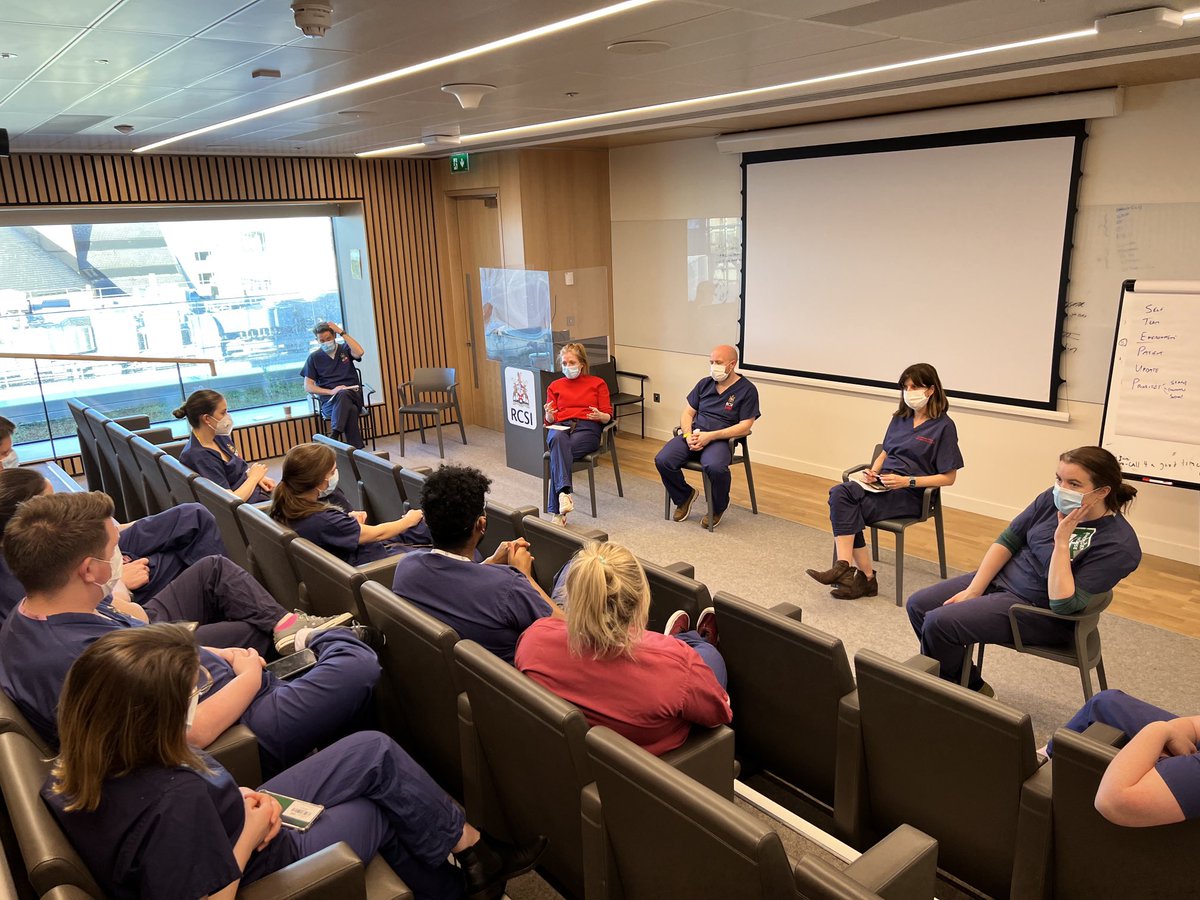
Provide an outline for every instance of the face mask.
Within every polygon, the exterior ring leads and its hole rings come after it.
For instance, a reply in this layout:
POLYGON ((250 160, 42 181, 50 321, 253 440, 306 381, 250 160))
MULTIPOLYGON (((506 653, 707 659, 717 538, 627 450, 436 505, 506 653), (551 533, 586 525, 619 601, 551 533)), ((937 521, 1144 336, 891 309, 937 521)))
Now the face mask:
POLYGON ((569 366, 563 365, 562 370, 565 377, 572 380, 578 378, 581 372, 581 366, 569 366))
POLYGON ((335 339, 334 341, 324 342, 320 342, 320 348, 328 354, 332 354, 336 351, 337 343, 335 339))
POLYGON ((212 426, 215 434, 225 436, 230 435, 234 428, 234 424, 231 416, 227 413, 224 417, 216 421, 212 426))
POLYGON ((326 497, 332 493, 337 488, 339 477, 339 473, 336 469, 328 480, 328 485, 320 494, 321 498, 326 497))
POLYGON ((104 592, 103 596, 107 597, 111 596, 116 586, 120 581, 123 570, 123 557, 119 546, 115 548, 112 556, 108 561, 110 568, 110 575, 107 581, 100 585, 104 592))
POLYGON ((713 380, 719 383, 725 380, 730 374, 726 369, 724 365, 716 364, 710 364, 710 375, 713 380))
POLYGON ((911 409, 915 411, 920 411, 927 405, 929 398, 925 395, 924 389, 904 390, 904 403, 911 409))
POLYGON ((1083 506, 1083 497, 1100 489, 1082 493, 1062 488, 1056 483, 1053 487, 1053 495, 1055 506, 1061 513, 1067 514, 1083 506))
POLYGON ((9 453, 0 459, 0 469, 11 469, 19 467, 19 459, 15 450, 10 450, 9 453))
POLYGON ((189 705, 185 719, 185 724, 188 729, 192 727, 197 709, 199 700, 199 696, 198 692, 193 692, 190 698, 189 705))

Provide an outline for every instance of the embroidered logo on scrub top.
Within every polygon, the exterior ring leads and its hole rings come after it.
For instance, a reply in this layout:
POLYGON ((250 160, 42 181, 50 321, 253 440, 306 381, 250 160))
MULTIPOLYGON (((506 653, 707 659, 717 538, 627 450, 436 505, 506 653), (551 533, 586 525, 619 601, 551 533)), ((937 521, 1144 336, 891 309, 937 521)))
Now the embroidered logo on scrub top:
POLYGON ((1087 549, 1090 545, 1093 537, 1096 532, 1096 528, 1092 527, 1078 527, 1074 530, 1069 542, 1069 547, 1070 557, 1073 561, 1079 553, 1087 549))
POLYGON ((914 438, 918 441, 924 442, 932 445, 936 441, 932 438, 918 435, 914 438))
POLYGON ((736 399, 736 395, 731 394, 728 398, 724 407, 726 411, 730 411, 733 409, 736 399))

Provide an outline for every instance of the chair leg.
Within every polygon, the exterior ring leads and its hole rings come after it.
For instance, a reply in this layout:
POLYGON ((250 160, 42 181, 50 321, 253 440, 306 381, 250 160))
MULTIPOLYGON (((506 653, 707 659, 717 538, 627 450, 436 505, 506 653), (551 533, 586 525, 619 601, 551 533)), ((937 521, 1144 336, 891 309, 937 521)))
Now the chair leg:
POLYGON ((670 508, 671 504, 669 492, 664 488, 664 520, 670 520, 670 508))
POLYGON ((903 584, 904 562, 904 534, 902 530, 895 537, 896 552, 895 569, 896 605, 899 607, 903 606, 903 584))
POLYGON ((400 456, 405 457, 405 416, 400 413, 399 420, 400 456))
POLYGON ((623 489, 617 451, 615 432, 610 437, 610 453, 614 470, 614 474, 619 496, 623 498, 623 489))
POLYGON ((934 517, 940 567, 940 576, 943 580, 947 578, 947 568, 945 546, 945 540, 944 521, 941 508, 940 503, 934 517))
POLYGON ((878 530, 873 527, 870 530, 872 554, 872 561, 879 561, 879 545, 878 530))
POLYGON ((752 507, 752 513, 756 515, 758 514, 756 495, 751 466, 749 458, 744 456, 743 460, 748 489, 752 507))
POLYGON ((542 489, 543 503, 543 511, 549 514, 550 492, 551 488, 550 481, 550 462, 548 458, 544 456, 543 461, 542 489))
POLYGON ((444 450, 442 428, 442 415, 439 413, 435 421, 436 430, 438 439, 439 454, 439 458, 444 459, 444 450))
POLYGON ((702 479, 706 502, 709 524, 708 529, 711 533, 715 530, 715 526, 711 493, 711 485, 710 480, 707 474, 702 472, 702 479))
POLYGON ((976 645, 974 644, 967 644, 965 649, 962 668, 960 678, 960 685, 964 687, 968 686, 969 682, 972 660, 976 645))
POLYGON ((1091 678, 1090 671, 1085 660, 1080 660, 1078 667, 1082 685, 1085 703, 1092 698, 1094 692, 1091 678))
POLYGON ((1101 691, 1108 690, 1108 688, 1102 656, 1097 660, 1096 669, 1101 691))
POLYGON ((424 414, 418 414, 418 427, 422 444, 426 443, 424 420, 424 414))
POLYGON ((465 427, 460 405, 457 397, 455 397, 454 404, 455 413, 460 430, 460 435, 464 446, 468 445, 465 433, 465 427))
POLYGON ((593 518, 597 518, 597 506, 595 480, 595 460, 593 459, 588 468, 589 484, 591 507, 591 514, 593 518))

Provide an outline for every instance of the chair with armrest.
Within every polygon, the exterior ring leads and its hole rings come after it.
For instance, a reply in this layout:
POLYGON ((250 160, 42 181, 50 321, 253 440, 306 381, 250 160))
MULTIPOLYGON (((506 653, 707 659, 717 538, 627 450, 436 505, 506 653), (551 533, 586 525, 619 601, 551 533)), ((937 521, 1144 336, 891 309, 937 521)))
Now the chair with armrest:
MULTIPOLYGON (((1096 670, 1101 690, 1108 688, 1103 662, 1101 640, 1098 628, 1100 616, 1113 601, 1113 591, 1108 591, 1094 596, 1086 608, 1076 613, 1060 614, 1048 609, 1020 603, 1009 608, 1008 615, 1013 640, 995 645, 1075 667, 1080 675, 1085 702, 1093 696, 1091 669, 1096 670), (1046 617, 1074 624, 1071 641, 1060 645, 1034 645, 1025 643, 1020 632, 1020 619, 1027 618, 1046 617)), ((975 643, 966 647, 961 681, 964 686, 968 685, 975 643)), ((978 644, 976 665, 982 672, 985 644, 978 644)))
POLYGON ((175 504, 198 502, 194 486, 195 480, 201 476, 179 461, 177 457, 168 452, 162 456, 158 457, 158 464, 163 477, 167 484, 175 504))
POLYGON ((167 482, 158 461, 158 457, 166 455, 166 450, 160 445, 155 445, 137 435, 133 435, 128 443, 137 460, 145 487, 148 512, 154 514, 166 511, 176 505, 167 482))
POLYGON ((1097 723, 1081 734, 1061 727, 1054 735, 1054 758, 1041 770, 1047 776, 1025 785, 1022 815, 1039 822, 1049 821, 1053 836, 1047 845, 1022 845, 1015 868, 1014 896, 1076 900, 1098 897, 1174 897, 1194 895, 1200 875, 1200 862, 1194 849, 1200 836, 1200 819, 1153 827, 1125 827, 1108 822, 1094 807, 1099 784, 1125 736, 1111 727, 1097 723))
MULTIPOLYGON (((932 517, 934 521, 941 579, 947 578, 944 520, 941 501, 940 488, 924 488, 922 495, 922 511, 916 518, 897 518, 878 521, 869 525, 873 561, 879 561, 879 549, 878 530, 893 534, 895 541, 895 558, 896 606, 904 606, 903 580, 905 531, 908 527, 928 521, 932 517)), ((883 451, 882 445, 877 443, 870 462, 850 467, 841 474, 843 483, 847 482, 852 474, 869 468, 883 451)))
POLYGON ((134 436, 132 432, 114 422, 110 421, 104 426, 116 457, 121 486, 123 501, 127 518, 123 521, 134 521, 148 516, 150 505, 147 498, 147 490, 137 457, 130 446, 130 441, 134 436))
POLYGON ((611 381, 605 376, 615 417, 620 418, 636 414, 640 416, 641 438, 645 438, 645 382, 650 379, 647 375, 617 368, 617 361, 614 356, 611 361, 613 368, 613 377, 611 381), (620 385, 620 378, 638 379, 638 393, 621 391, 620 385))
POLYGON ((349 612, 362 624, 368 624, 370 620, 361 598, 361 586, 368 580, 390 587, 394 578, 395 567, 404 554, 392 556, 356 567, 352 566, 308 540, 298 537, 287 544, 287 550, 303 587, 304 606, 315 615, 328 616, 349 612))
POLYGON ((401 467, 398 477, 402 489, 405 502, 412 508, 421 508, 425 478, 433 471, 428 467, 420 467, 401 467))
POLYGON ((377 582, 368 581, 362 585, 361 596, 371 623, 388 638, 380 653, 387 697, 383 706, 388 716, 386 728, 442 787, 460 802, 464 800, 457 702, 461 689, 452 652, 460 637, 453 629, 377 582))
MULTIPOLYGON (((350 445, 332 438, 324 434, 313 434, 313 442, 327 446, 334 451, 339 475, 338 486, 354 510, 366 510, 367 506, 364 499, 358 468, 352 455, 355 449, 350 445)), ((372 521, 384 521, 372 517, 372 521)))
POLYGON ((885 897, 889 900, 931 900, 935 892, 938 842, 903 824, 842 871, 808 854, 798 862, 790 859, 777 832, 730 801, 603 726, 588 731, 584 742, 596 782, 584 790, 583 815, 587 897, 591 900, 649 900, 661 897, 760 898, 764 900, 885 897))
MULTIPOLYGON (((0 734, 0 782, 31 886, 42 897, 61 887, 73 889, 59 895, 64 897, 83 896, 101 900, 105 895, 63 832, 39 792, 50 770, 49 762, 41 758, 36 748, 20 734, 0 734)), ((316 900, 347 900, 354 897, 411 898, 411 894, 391 869, 383 863, 383 870, 373 865, 366 870, 347 845, 342 842, 303 859, 240 890, 237 896, 257 900, 275 900, 309 898, 316 900)))
POLYGON ((690 575, 680 571, 680 563, 673 566, 664 566, 639 558, 648 582, 651 598, 647 631, 662 631, 671 615, 679 609, 689 614, 691 624, 696 625, 700 612, 713 604, 709 588, 690 575))
MULTIPOLYGON (((374 388, 362 381, 361 371, 355 365, 354 369, 358 388, 363 404, 359 412, 360 433, 363 439, 371 442, 372 449, 376 449, 376 427, 374 417, 374 408, 370 400, 376 392, 374 388)), ((328 396, 310 393, 309 396, 312 408, 312 414, 317 424, 317 428, 314 439, 319 435, 333 437, 329 434, 330 422, 324 415, 322 411, 322 401, 328 396)))
POLYGON ((281 606, 288 610, 303 608, 300 587, 300 580, 288 551, 288 546, 297 536, 293 530, 275 521, 264 511, 251 504, 242 504, 237 509, 237 515, 247 538, 250 572, 281 606))
MULTIPOLYGON (((581 710, 533 681, 473 641, 462 640, 455 645, 454 654, 464 693, 459 699, 459 706, 467 815, 471 822, 483 822, 484 829, 521 843, 543 834, 550 840, 537 871, 565 894, 578 897, 584 896, 583 849, 581 839, 581 791, 594 780, 583 740, 589 726, 581 710)), ((723 726, 712 729, 695 728, 685 744, 662 758, 727 799, 733 798, 733 733, 723 726)))
MULTIPOLYGON (((607 454, 611 457, 618 494, 622 498, 623 492, 616 442, 616 420, 613 419, 602 427, 598 449, 572 461, 571 468, 572 472, 586 469, 588 474, 591 514, 594 519, 597 515, 595 473, 597 461, 607 454)), ((544 509, 548 511, 551 491, 550 472, 550 450, 545 450, 543 456, 542 489, 544 509)))
POLYGON ((73 398, 66 401, 76 427, 80 451, 81 463, 89 492, 103 490, 97 454, 96 441, 86 414, 87 404, 73 398))
POLYGON ((249 570, 250 566, 247 540, 237 515, 237 510, 244 502, 231 492, 204 477, 198 477, 192 483, 197 499, 215 518, 226 550, 226 555, 241 568, 249 570))
POLYGON ((846 841, 860 848, 904 822, 939 840, 939 867, 948 876, 992 897, 1010 896, 1017 840, 1046 841, 1049 836, 1018 824, 1022 786, 1039 770, 1030 715, 936 677, 936 662, 920 656, 903 664, 866 649, 855 654, 857 691, 841 699, 839 715, 839 759, 835 797, 835 820, 846 841))
POLYGON ((536 514, 526 516, 523 520, 524 535, 530 546, 530 551, 534 558, 534 578, 547 595, 551 595, 558 574, 575 553, 591 542, 608 540, 608 534, 597 530, 577 531, 540 519, 536 514))
POLYGON ((728 669, 731 706, 736 710, 736 754, 743 768, 743 780, 756 773, 797 799, 794 811, 809 819, 813 808, 832 823, 838 756, 838 716, 840 700, 855 690, 855 682, 842 640, 800 622, 801 611, 789 602, 767 609, 723 591, 712 598, 720 629, 721 651, 728 669), (794 690, 780 691, 779 685, 792 685, 794 690))
MULTIPOLYGON (((748 438, 751 434, 729 440, 731 457, 730 468, 740 464, 744 469, 753 514, 758 515, 756 495, 748 446, 748 438)), ((683 464, 682 469, 702 473, 703 491, 708 510, 709 532, 715 530, 716 525, 713 515, 711 500, 711 483, 699 460, 690 459, 683 464)), ((669 519, 671 515, 671 496, 664 490, 664 519, 669 519)), ((677 437, 682 435, 682 429, 677 425, 673 430, 673 436, 677 437)))
POLYGON ((406 502, 405 490, 400 478, 402 467, 398 464, 381 458, 364 450, 355 450, 351 455, 361 484, 366 505, 369 506, 374 522, 379 523, 398 520, 407 512, 411 504, 406 502))
POLYGON ((123 522, 129 521, 126 515, 119 465, 115 450, 105 427, 110 419, 96 409, 89 407, 84 412, 94 437, 99 471, 102 489, 114 502, 116 519, 123 522))
POLYGON ((539 517, 537 507, 526 506, 513 509, 488 499, 485 505, 485 509, 488 518, 487 529, 476 550, 485 558, 490 557, 502 542, 525 538, 523 519, 527 516, 539 517))
POLYGON ((463 446, 467 444, 462 413, 457 391, 456 369, 452 368, 416 368, 410 381, 400 384, 398 391, 401 401, 399 409, 400 419, 400 456, 405 456, 405 417, 411 415, 417 418, 421 444, 425 443, 425 418, 432 418, 437 432, 440 459, 445 457, 442 433, 443 415, 445 411, 453 410, 459 428, 463 446))

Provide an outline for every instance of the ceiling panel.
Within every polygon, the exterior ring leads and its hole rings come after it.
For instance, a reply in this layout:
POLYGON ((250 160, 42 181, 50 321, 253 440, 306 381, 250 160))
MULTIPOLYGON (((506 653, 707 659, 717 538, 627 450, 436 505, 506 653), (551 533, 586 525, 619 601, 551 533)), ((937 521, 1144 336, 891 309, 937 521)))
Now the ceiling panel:
POLYGON ((117 9, 103 20, 101 27, 106 30, 144 32, 180 36, 195 35, 221 21, 245 6, 253 0, 205 0, 195 3, 182 2, 182 0, 124 0, 117 9))
MULTIPOLYGON (((318 71, 349 60, 353 55, 345 51, 336 51, 306 44, 271 49, 247 63, 238 65, 202 82, 203 88, 234 89, 252 91, 264 88, 277 88, 291 79, 318 71), (261 68, 278 70, 282 74, 280 79, 264 78, 252 79, 252 71, 261 68)), ((308 91, 295 91, 294 96, 308 91)))
MULTIPOLYGON (((91 24, 113 5, 113 0, 5 0, 0 7, 0 22, 17 22, 49 25, 86 26, 91 24)), ((0 35, 8 29, 0 27, 0 35)))
POLYGON ((33 75, 54 55, 82 33, 83 29, 59 26, 0 23, 0 52, 14 53, 15 57, 0 60, 0 79, 22 81, 33 75))
POLYGON ((126 80, 134 83, 175 87, 187 87, 208 75, 249 61, 273 49, 273 45, 245 42, 194 38, 182 43, 148 65, 129 75, 126 80))
POLYGON ((71 81, 100 84, 121 78, 124 74, 148 61, 179 42, 179 38, 171 36, 91 30, 58 57, 38 75, 40 79, 52 81, 71 81))
POLYGON ((24 113, 41 113, 45 120, 68 109, 97 88, 93 85, 71 82, 36 81, 27 83, 5 102, 2 108, 4 115, 9 112, 24 113))

